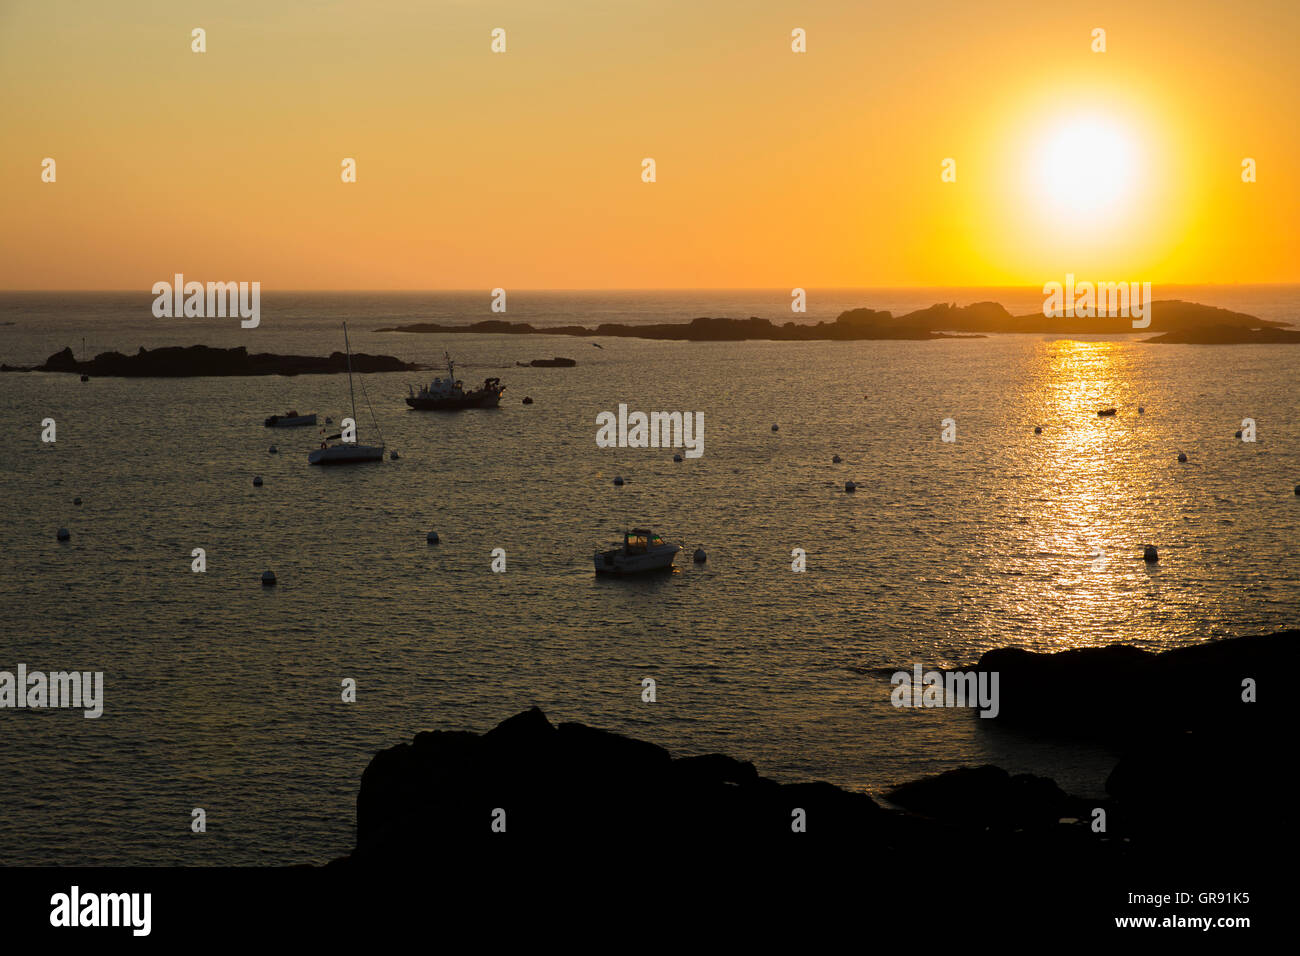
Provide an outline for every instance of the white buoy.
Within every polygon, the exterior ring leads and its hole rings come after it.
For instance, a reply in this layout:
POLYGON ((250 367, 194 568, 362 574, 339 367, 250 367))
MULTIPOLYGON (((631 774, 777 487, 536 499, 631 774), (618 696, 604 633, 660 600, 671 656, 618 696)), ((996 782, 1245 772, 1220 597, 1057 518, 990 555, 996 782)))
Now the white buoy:
POLYGON ((1185 453, 1179 452, 1177 459, 1179 463, 1186 463, 1188 459, 1185 453))
POLYGON ((429 531, 426 537, 427 544, 437 544, 440 540, 439 534, 435 531, 429 531))
POLYGON ((842 462, 842 458, 838 455, 834 455, 831 461, 835 464, 838 464, 842 462))
POLYGON ((57 540, 62 541, 66 541, 70 540, 70 533, 68 529, 64 528, 60 528, 57 532, 57 540))
POLYGON ((261 583, 265 586, 276 586, 277 580, 275 573, 269 569, 263 572, 261 579, 261 583))
POLYGON ((78 496, 74 498, 73 503, 76 506, 80 506, 82 503, 82 498, 78 496))
POLYGON ((844 489, 846 493, 854 493, 856 490, 856 483, 851 480, 845 483, 844 489))
POLYGON ((1146 563, 1157 563, 1159 559, 1157 547, 1149 544, 1144 546, 1144 552, 1143 556, 1146 563))
POLYGON ((676 463, 680 463, 684 460, 681 454, 673 454, 673 461, 676 463))
POLYGON ((695 563, 703 563, 707 561, 707 555, 702 546, 696 548, 693 558, 695 563))
POLYGON ((271 445, 267 451, 271 454, 276 454, 278 451, 276 445, 271 445))
POLYGON ((622 486, 624 483, 624 479, 620 476, 616 476, 613 480, 613 484, 616 486, 622 486))
POLYGON ((253 478, 253 483, 254 487, 261 487, 263 484, 263 480, 260 475, 253 478))

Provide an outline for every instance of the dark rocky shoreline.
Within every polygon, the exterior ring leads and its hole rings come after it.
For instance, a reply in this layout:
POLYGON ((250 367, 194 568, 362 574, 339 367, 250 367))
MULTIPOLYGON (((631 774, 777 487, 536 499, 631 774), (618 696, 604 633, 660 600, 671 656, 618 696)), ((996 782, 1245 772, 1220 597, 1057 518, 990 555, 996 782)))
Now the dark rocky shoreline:
POLYGON ((893 807, 824 782, 781 783, 762 777, 750 763, 720 754, 676 758, 652 743, 574 723, 552 724, 537 707, 510 718, 488 732, 432 731, 376 754, 363 774, 357 804, 357 846, 332 868, 415 866, 432 855, 447 860, 538 852, 597 859, 615 847, 654 846, 657 852, 814 852, 840 858, 862 852, 904 853, 919 846, 954 845, 1003 865, 1069 867, 1078 872, 1117 873, 1129 866, 1194 862, 1229 868, 1242 860, 1242 847, 1266 853, 1295 845, 1296 825, 1281 780, 1297 727, 1286 676, 1300 660, 1300 630, 1207 643, 1156 655, 1123 645, 1043 656, 1011 648, 988 652, 978 667, 999 669, 1006 723, 1050 736, 1062 730, 1108 737, 1123 728, 1128 740, 1102 800, 1066 795, 1052 780, 986 766, 964 768, 898 786, 886 795, 893 807), (1240 682, 1248 676, 1257 681, 1259 702, 1243 703, 1240 682), (505 810, 506 833, 492 832, 493 812, 505 810), (806 833, 791 828, 796 807, 806 815, 806 833), (1105 833, 1091 826, 1098 807, 1106 812, 1105 833))

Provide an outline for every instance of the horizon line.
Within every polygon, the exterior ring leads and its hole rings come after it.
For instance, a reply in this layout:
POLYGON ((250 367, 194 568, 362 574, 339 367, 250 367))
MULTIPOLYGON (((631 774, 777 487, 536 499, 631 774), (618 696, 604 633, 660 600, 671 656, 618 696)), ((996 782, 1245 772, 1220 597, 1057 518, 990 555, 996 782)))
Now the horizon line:
MULTIPOLYGON (((695 293, 706 292, 778 292, 788 296, 790 290, 783 286, 702 286, 696 287, 674 286, 646 287, 621 286, 561 287, 505 287, 507 291, 515 293, 561 293, 625 292, 630 293, 671 292, 695 293)), ((395 288, 285 288, 266 290, 278 294, 445 294, 449 293, 490 294, 492 290, 479 287, 395 288)), ((806 290, 831 291, 919 291, 948 289, 977 290, 1040 289, 1036 284, 1011 283, 1002 285, 975 285, 941 284, 928 285, 804 286, 806 290)), ((0 294, 109 293, 138 293, 142 295, 155 295, 150 289, 139 287, 62 288, 0 288, 0 294)), ((1152 282, 1152 286, 1208 288, 1277 287, 1300 287, 1299 279, 1294 281, 1256 282, 1152 282)))

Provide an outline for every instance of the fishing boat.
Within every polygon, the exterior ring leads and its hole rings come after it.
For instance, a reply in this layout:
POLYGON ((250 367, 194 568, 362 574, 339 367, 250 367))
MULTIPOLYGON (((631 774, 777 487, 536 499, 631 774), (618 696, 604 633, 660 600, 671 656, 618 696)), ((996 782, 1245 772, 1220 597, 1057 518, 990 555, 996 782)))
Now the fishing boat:
POLYGON ((593 556, 596 574, 628 574, 669 569, 680 547, 666 542, 657 534, 648 529, 634 529, 624 534, 622 545, 605 551, 599 551, 593 556))
POLYGON ((264 420, 264 426, 269 427, 286 427, 313 426, 317 424, 317 414, 300 415, 296 410, 290 410, 281 415, 271 415, 264 420))
POLYGON ((408 396, 405 400, 409 407, 420 410, 457 410, 469 408, 494 408, 499 406, 501 396, 505 389, 498 378, 486 378, 481 388, 466 391, 462 382, 456 379, 454 363, 448 353, 444 353, 447 366, 447 378, 436 378, 430 383, 415 390, 413 386, 408 386, 408 396))
MULTIPOLYGON (((380 443, 376 445, 365 445, 355 441, 347 442, 342 441, 342 432, 323 439, 319 448, 309 453, 309 464, 332 465, 351 464, 383 460, 385 446, 380 432, 380 443)), ((352 415, 352 421, 356 423, 356 410, 350 356, 350 343, 348 339, 346 323, 344 323, 345 348, 347 352, 347 364, 352 415)), ((380 431, 371 407, 371 415, 376 431, 380 431)), ((364 396, 364 382, 362 386, 364 396)))

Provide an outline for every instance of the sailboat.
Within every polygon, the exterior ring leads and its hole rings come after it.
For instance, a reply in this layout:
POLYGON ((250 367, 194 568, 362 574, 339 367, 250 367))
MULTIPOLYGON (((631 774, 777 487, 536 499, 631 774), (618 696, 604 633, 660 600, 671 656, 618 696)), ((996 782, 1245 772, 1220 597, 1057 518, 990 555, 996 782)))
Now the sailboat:
MULTIPOLYGON (((380 445, 364 445, 357 442, 342 442, 340 433, 323 440, 319 449, 312 451, 309 455, 309 463, 323 465, 350 464, 383 460, 385 446, 380 432, 380 445), (338 440, 337 444, 329 443, 338 440)), ((351 405, 353 423, 356 419, 355 396, 353 386, 350 353, 350 343, 348 337, 346 323, 343 323, 351 405)), ((377 433, 379 429, 371 407, 371 414, 377 433)))

